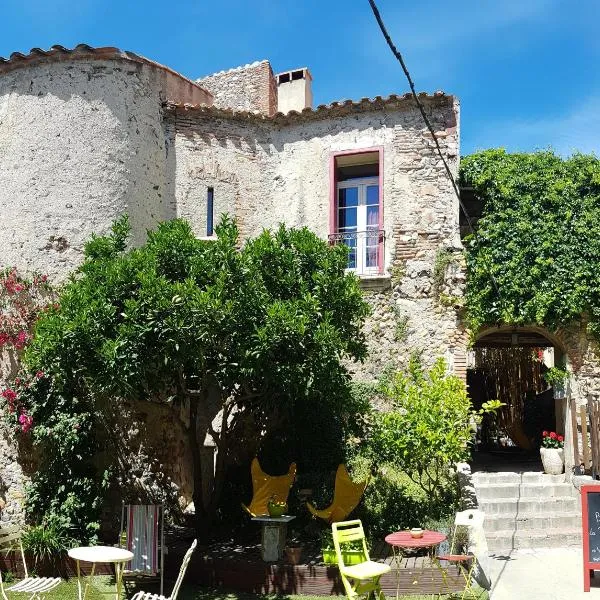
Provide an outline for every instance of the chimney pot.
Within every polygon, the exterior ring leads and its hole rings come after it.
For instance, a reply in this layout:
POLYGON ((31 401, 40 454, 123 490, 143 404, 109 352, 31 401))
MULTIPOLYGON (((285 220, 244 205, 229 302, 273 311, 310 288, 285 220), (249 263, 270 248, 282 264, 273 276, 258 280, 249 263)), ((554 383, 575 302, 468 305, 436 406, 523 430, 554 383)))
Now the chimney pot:
POLYGON ((294 110, 299 112, 306 108, 312 108, 313 99, 312 94, 312 77, 307 67, 279 73, 276 77, 278 89, 278 111, 284 114, 294 110))

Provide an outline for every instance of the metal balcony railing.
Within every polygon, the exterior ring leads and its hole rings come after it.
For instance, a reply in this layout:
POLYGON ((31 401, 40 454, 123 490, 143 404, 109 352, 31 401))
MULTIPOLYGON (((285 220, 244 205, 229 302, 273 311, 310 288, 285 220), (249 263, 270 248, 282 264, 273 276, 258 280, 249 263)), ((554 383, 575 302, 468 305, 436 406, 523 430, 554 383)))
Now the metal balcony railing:
POLYGON ((348 246, 350 250, 348 261, 348 269, 354 272, 358 275, 375 275, 382 272, 383 263, 382 262, 385 255, 385 231, 378 229, 370 229, 362 231, 345 231, 335 233, 328 236, 329 243, 333 245, 344 244, 348 246))

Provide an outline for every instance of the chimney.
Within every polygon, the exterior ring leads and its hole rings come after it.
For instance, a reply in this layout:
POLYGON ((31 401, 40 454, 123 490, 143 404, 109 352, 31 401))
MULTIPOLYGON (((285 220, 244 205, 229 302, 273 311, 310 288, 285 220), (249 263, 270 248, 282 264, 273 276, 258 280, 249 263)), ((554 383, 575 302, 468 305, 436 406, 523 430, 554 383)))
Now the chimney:
POLYGON ((307 68, 302 68, 277 74, 278 100, 278 111, 285 114, 293 110, 300 112, 305 108, 312 108, 313 97, 312 96, 312 76, 307 68))

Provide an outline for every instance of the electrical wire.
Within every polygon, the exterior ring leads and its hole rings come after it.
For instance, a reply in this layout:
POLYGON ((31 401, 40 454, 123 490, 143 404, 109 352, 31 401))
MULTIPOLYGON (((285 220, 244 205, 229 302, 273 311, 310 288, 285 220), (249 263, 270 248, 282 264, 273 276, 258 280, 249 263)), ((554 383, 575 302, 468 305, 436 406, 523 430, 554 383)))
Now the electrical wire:
MULTIPOLYGON (((414 83, 402 55, 393 42, 389 34, 374 0, 368 0, 375 18, 388 46, 397 60, 400 64, 408 82, 413 98, 432 137, 438 154, 443 163, 447 175, 452 185, 453 190, 458 200, 459 206, 464 216, 468 226, 474 236, 476 244, 479 246, 480 239, 478 233, 473 225, 472 220, 462 200, 458 186, 451 170, 441 148, 434 129, 416 92, 414 83)), ((501 300, 500 291, 496 281, 491 271, 487 269, 494 290, 501 300)))

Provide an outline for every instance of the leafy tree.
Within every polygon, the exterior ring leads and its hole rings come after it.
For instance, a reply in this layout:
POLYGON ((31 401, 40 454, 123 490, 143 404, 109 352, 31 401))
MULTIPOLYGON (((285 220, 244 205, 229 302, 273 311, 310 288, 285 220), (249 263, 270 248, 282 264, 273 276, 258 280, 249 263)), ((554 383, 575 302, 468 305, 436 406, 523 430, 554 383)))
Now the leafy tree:
POLYGON ((454 375, 448 374, 445 359, 439 358, 428 371, 424 370, 418 357, 412 356, 406 372, 398 371, 386 386, 384 391, 393 405, 392 410, 380 414, 375 418, 368 446, 371 454, 378 462, 394 464, 432 498, 438 499, 448 494, 447 485, 453 481, 447 476, 456 463, 467 460, 470 456, 470 445, 473 435, 472 426, 484 412, 497 409, 500 404, 497 400, 486 403, 476 414, 472 409, 464 382, 454 375))
MULTIPOLYGON (((188 436, 193 458, 194 499, 199 534, 206 533, 217 508, 228 464, 241 452, 252 452, 262 435, 290 421, 295 409, 304 404, 343 414, 349 387, 349 375, 344 359, 362 360, 367 352, 361 327, 368 310, 355 277, 345 273, 347 255, 344 247, 330 247, 307 229, 295 230, 282 226, 274 233, 266 231, 239 249, 237 226, 225 216, 216 229, 216 241, 197 240, 187 222, 178 220, 162 223, 143 247, 127 250, 128 223, 125 217, 115 224, 111 236, 94 238, 86 245, 84 263, 61 292, 60 309, 47 312, 37 324, 34 340, 25 355, 29 368, 43 370, 56 387, 77 391, 77 398, 90 397, 95 409, 114 398, 157 399, 187 407, 189 414, 188 436), (217 446, 216 473, 208 502, 204 502, 201 448, 208 434, 217 446)), ((43 425, 53 417, 38 410, 43 425)), ((46 404, 61 396, 46 395, 46 404)))
POLYGON ((600 331, 600 180, 600 160, 594 156, 577 154, 565 160, 552 152, 520 153, 510 154, 501 149, 483 151, 463 158, 460 171, 461 185, 472 187, 476 196, 484 203, 484 213, 478 224, 478 238, 471 237, 466 240, 468 273, 466 299, 469 322, 475 331, 485 324, 508 323, 519 325, 536 324, 556 329, 584 316, 590 320, 591 331, 597 336, 600 331), (499 295, 492 282, 492 275, 497 284, 499 295))

